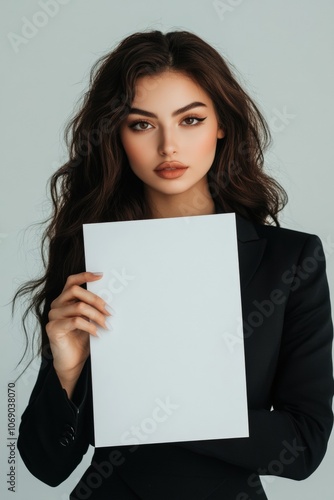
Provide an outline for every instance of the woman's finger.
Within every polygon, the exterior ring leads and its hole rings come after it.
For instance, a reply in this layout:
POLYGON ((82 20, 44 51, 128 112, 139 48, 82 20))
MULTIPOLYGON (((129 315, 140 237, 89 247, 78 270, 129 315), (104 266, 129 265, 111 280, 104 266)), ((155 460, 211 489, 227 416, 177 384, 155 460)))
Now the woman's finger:
POLYGON ((76 302, 66 306, 55 308, 51 308, 49 312, 49 321, 55 321, 64 319, 68 318, 79 317, 84 317, 89 320, 93 321, 102 327, 106 328, 106 314, 101 312, 95 307, 93 307, 85 302, 76 302))
POLYGON ((79 286, 88 282, 91 282, 102 278, 103 274, 104 273, 97 272, 91 273, 93 272, 86 272, 88 271, 68 276, 63 291, 73 286, 73 285, 77 285, 79 286))
POLYGON ((61 320, 57 320, 51 321, 46 325, 46 331, 50 339, 57 336, 58 338, 69 333, 77 330, 81 330, 82 332, 86 332, 94 336, 98 336, 97 333, 97 327, 94 322, 92 322, 82 317, 78 317, 66 318, 61 320))
POLYGON ((110 315, 110 306, 108 306, 104 300, 97 295, 85 289, 78 285, 73 285, 68 288, 64 288, 63 292, 51 303, 51 309, 64 307, 66 305, 74 301, 81 301, 91 305, 96 308, 101 312, 106 315, 110 315))

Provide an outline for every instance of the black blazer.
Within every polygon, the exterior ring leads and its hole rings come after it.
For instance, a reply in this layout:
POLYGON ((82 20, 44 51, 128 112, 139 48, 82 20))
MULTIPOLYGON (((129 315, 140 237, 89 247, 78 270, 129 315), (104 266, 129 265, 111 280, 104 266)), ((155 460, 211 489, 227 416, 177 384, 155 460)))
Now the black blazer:
MULTIPOLYGON (((71 495, 71 499, 85 499, 204 500, 245 500, 266 498, 258 475, 276 475, 299 480, 306 478, 318 467, 325 453, 333 422, 332 405, 333 388, 332 363, 332 344, 333 330, 323 248, 317 236, 276 227, 253 224, 237 215, 237 225, 249 415, 250 438, 244 438, 172 443, 96 449, 91 465, 71 495)), ((18 444, 21 457, 32 474, 49 485, 56 486, 68 477, 81 460, 89 445, 94 444, 90 371, 90 359, 86 363, 73 396, 73 401, 69 401, 56 376, 50 356, 43 355, 40 371, 27 408, 22 416, 18 444)))

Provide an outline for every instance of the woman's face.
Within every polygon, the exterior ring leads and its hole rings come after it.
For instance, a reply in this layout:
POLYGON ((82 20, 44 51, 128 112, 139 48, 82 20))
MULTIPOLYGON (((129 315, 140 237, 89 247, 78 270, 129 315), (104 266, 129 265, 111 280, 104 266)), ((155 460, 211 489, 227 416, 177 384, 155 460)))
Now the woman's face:
POLYGON ((217 139, 224 136, 223 130, 219 127, 216 114, 212 100, 202 88, 190 78, 183 73, 172 71, 167 71, 160 74, 142 77, 137 80, 135 95, 129 115, 121 125, 120 134, 122 143, 129 161, 130 166, 135 174, 145 185, 146 192, 156 199, 160 196, 176 195, 207 190, 207 180, 206 175, 212 164, 216 152, 217 139), (157 168, 166 167, 163 171, 157 172, 157 168), (175 167, 184 167, 176 171, 175 167))

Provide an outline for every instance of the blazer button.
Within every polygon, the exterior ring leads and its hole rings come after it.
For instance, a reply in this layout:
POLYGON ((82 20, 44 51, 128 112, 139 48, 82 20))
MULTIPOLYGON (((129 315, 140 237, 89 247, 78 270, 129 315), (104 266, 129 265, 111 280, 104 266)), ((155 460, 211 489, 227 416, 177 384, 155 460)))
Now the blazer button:
POLYGON ((63 436, 62 436, 59 441, 61 445, 65 447, 69 445, 70 443, 67 437, 63 436))
POLYGON ((75 437, 75 432, 74 428, 70 424, 66 424, 64 428, 64 434, 70 438, 70 439, 74 439, 75 437))
POLYGON ((59 441, 62 446, 69 446, 71 441, 73 441, 75 438, 75 431, 73 427, 69 424, 65 424, 64 429, 64 430, 59 441))

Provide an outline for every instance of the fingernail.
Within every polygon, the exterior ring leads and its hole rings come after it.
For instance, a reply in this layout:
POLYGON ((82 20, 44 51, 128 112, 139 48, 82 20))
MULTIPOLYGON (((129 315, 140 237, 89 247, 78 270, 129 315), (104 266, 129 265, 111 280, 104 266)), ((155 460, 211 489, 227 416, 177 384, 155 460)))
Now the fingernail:
POLYGON ((105 322, 106 326, 106 329, 110 331, 113 331, 113 328, 112 323, 110 319, 111 318, 106 318, 105 322))
POLYGON ((114 315, 114 311, 112 307, 108 304, 105 304, 105 309, 109 314, 114 315))
POLYGON ((98 276, 103 276, 103 272, 92 272, 93 275, 98 276))

